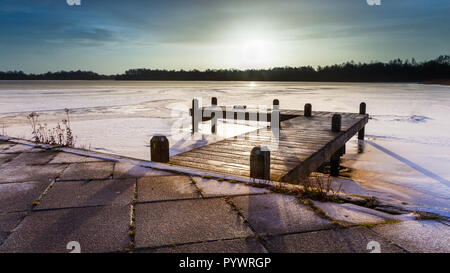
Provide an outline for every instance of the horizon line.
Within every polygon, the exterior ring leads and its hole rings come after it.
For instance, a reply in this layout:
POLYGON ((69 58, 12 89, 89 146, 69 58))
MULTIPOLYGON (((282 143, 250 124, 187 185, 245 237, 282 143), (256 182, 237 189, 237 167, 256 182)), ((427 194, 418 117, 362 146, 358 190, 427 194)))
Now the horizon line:
POLYGON ((323 65, 318 65, 316 66, 310 65, 288 66, 290 65, 280 66, 275 66, 263 68, 264 67, 258 68, 207 68, 203 69, 193 68, 185 69, 181 68, 177 69, 163 68, 151 68, 143 67, 129 68, 121 72, 116 73, 112 74, 107 74, 96 72, 92 70, 73 69, 69 70, 58 70, 33 73, 35 72, 26 72, 23 70, 0 70, 0 73, 22 73, 28 75, 40 75, 50 73, 73 72, 91 72, 96 74, 100 76, 112 76, 123 75, 126 71, 133 70, 150 70, 155 71, 178 72, 203 72, 201 73, 212 71, 239 71, 237 72, 254 71, 271 70, 283 68, 292 68, 296 69, 301 68, 312 68, 316 71, 321 68, 330 67, 349 64, 360 65, 381 64, 388 64, 394 61, 401 61, 402 64, 418 65, 433 61, 436 61, 442 58, 450 59, 450 54, 441 54, 437 57, 421 61, 416 61, 415 57, 402 59, 403 58, 396 58, 385 61, 372 60, 369 62, 364 62, 351 60, 349 61, 338 63, 323 65))

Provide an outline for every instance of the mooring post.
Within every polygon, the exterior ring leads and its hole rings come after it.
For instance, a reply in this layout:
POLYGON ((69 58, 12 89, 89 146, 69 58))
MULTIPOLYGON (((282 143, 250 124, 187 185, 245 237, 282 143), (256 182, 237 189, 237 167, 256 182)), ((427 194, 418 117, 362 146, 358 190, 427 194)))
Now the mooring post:
MULTIPOLYGON (((361 102, 360 105, 359 114, 366 114, 366 104, 365 102, 361 102)), ((364 140, 365 132, 365 127, 363 127, 358 133, 358 139, 363 140, 364 140)))
POLYGON ((194 133, 198 132, 199 121, 200 120, 198 119, 203 118, 198 115, 199 111, 199 103, 197 99, 193 99, 192 102, 192 133, 194 133))
MULTIPOLYGON (((333 154, 331 155, 330 162, 330 172, 331 176, 337 176, 339 175, 340 161, 340 157, 342 154, 342 150, 345 149, 344 146, 338 150, 333 154)), ((332 118, 332 131, 335 132, 340 132, 341 130, 341 115, 339 114, 334 114, 332 118)))
POLYGON ((279 111, 279 104, 280 104, 278 99, 274 99, 273 102, 273 109, 278 109, 279 111))
POLYGON ((340 155, 339 151, 337 151, 331 156, 330 163, 330 175, 333 176, 339 176, 340 160, 340 155))
POLYGON ((311 117, 312 113, 312 105, 310 103, 306 103, 304 106, 304 116, 307 117, 311 117))
POLYGON ((346 152, 346 144, 345 144, 340 148, 339 152, 340 150, 340 155, 343 156, 346 152))
POLYGON ((150 141, 150 153, 151 161, 165 163, 169 162, 169 143, 168 139, 164 136, 153 136, 150 141))
POLYGON ((341 130, 341 115, 339 114, 334 114, 332 117, 332 131, 335 132, 340 132, 341 130))
POLYGON ((273 106, 271 116, 271 125, 272 129, 276 129, 276 126, 278 126, 278 129, 281 130, 281 116, 280 112, 279 101, 278 99, 274 99, 273 102, 273 106))
POLYGON ((257 146, 252 149, 250 157, 250 176, 251 178, 260 179, 270 180, 270 151, 267 147, 263 146, 257 146))
MULTIPOLYGON (((211 113, 211 133, 214 134, 216 133, 217 123, 217 121, 215 119, 215 113, 213 113, 215 112, 211 113)), ((214 107, 217 106, 217 99, 216 97, 212 97, 211 101, 211 105, 214 107)))
POLYGON ((234 115, 234 119, 237 120, 244 120, 246 119, 247 111, 246 113, 247 106, 245 105, 234 105, 233 107, 234 115))

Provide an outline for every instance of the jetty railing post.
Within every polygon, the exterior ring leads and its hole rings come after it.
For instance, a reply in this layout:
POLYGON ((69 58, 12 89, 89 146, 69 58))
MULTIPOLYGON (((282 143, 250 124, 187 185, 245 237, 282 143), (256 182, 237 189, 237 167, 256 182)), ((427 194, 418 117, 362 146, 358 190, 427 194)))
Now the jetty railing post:
POLYGON ((164 136, 153 136, 150 141, 150 153, 151 161, 165 163, 169 162, 169 143, 168 139, 164 136))
MULTIPOLYGON (((359 114, 366 114, 366 104, 365 102, 361 102, 360 105, 359 114)), ((365 132, 365 127, 363 127, 358 133, 358 139, 363 140, 364 140, 365 132)))
POLYGON ((199 104, 198 99, 193 99, 192 102, 192 133, 194 133, 198 132, 199 123, 199 119, 202 118, 199 109, 199 104))
MULTIPOLYGON (((333 154, 331 155, 330 162, 330 172, 331 176, 337 176, 339 175, 340 161, 340 157, 342 154, 344 148, 345 150, 344 146, 337 151, 333 154)), ((340 132, 341 130, 341 115, 339 114, 334 114, 332 118, 332 131, 335 132, 340 132)))
POLYGON ((246 105, 235 105, 233 106, 234 118, 236 124, 236 120, 244 120, 246 119, 247 109, 246 111, 247 107, 246 105))
POLYGON ((311 117, 312 113, 312 105, 310 103, 306 103, 304 106, 304 116, 307 117, 311 117))
POLYGON ((340 132, 341 130, 341 119, 342 119, 340 114, 334 114, 332 117, 332 131, 335 132, 340 132))
MULTIPOLYGON (((211 115, 211 133, 214 134, 216 133, 217 125, 217 120, 215 118, 215 114, 214 111, 211 115)), ((211 101, 211 105, 214 107, 217 106, 217 99, 216 97, 212 97, 211 101)))
POLYGON ((250 157, 250 176, 251 178, 260 179, 270 180, 270 151, 267 147, 263 146, 257 146, 252 149, 250 157))
POLYGON ((280 110, 279 101, 278 99, 274 99, 273 102, 273 106, 271 114, 271 125, 272 131, 275 129, 281 130, 281 121, 280 110))
POLYGON ((279 110, 279 106, 280 104, 278 99, 274 99, 273 102, 273 109, 275 109, 279 110))

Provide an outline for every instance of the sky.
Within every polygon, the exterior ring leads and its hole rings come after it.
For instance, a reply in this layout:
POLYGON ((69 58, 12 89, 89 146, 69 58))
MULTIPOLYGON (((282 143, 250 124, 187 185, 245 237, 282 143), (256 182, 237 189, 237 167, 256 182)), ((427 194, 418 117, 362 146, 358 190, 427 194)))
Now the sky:
POLYGON ((105 74, 115 74, 133 68, 190 69, 208 69, 231 68, 239 69, 313 65, 314 67, 353 60, 357 62, 386 61, 396 58, 414 58, 419 61, 432 59, 440 55, 450 54, 450 0, 380 0, 381 5, 369 5, 367 0, 285 0, 281 1, 253 0, 163 0, 159 1, 117 0, 81 0, 81 5, 68 5, 77 0, 0 0, 0 71, 19 70, 30 73, 65 70, 90 70, 105 74))

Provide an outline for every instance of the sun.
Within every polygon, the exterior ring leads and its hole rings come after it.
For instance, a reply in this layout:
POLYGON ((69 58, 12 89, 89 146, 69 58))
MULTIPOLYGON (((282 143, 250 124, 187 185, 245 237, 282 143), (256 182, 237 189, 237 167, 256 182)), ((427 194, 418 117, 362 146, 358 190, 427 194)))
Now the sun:
POLYGON ((264 64, 267 60, 267 44, 265 41, 261 40, 249 40, 251 41, 246 41, 242 43, 241 50, 242 60, 245 65, 260 65, 264 64))

